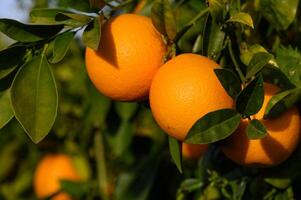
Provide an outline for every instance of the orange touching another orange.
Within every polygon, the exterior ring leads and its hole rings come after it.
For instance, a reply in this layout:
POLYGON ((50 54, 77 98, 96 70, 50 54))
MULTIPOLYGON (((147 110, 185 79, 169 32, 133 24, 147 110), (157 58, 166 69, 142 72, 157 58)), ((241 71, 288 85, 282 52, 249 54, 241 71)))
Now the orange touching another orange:
POLYGON ((182 143, 182 157, 185 159, 189 160, 193 160, 198 159, 203 156, 208 149, 208 146, 210 145, 204 144, 192 144, 182 143))
POLYGON ((234 105, 232 100, 227 94, 214 73, 214 69, 218 67, 218 64, 206 57, 194 54, 182 54, 170 60, 159 69, 154 78, 150 90, 150 106, 155 120, 164 131, 171 136, 181 141, 183 141, 192 125, 200 118, 209 112, 224 108, 230 108, 234 105))
POLYGON ((164 42, 161 36, 154 27, 150 18, 134 14, 124 14, 112 18, 105 23, 102 28, 101 39, 97 52, 90 48, 87 48, 85 57, 88 74, 93 83, 98 90, 105 95, 115 100, 124 101, 133 101, 146 99, 148 95, 152 79, 156 72, 163 63, 164 62, 165 48, 164 42))
POLYGON ((300 125, 301 121, 299 113, 296 107, 290 109, 277 118, 264 120, 263 119, 264 112, 268 102, 271 98, 271 97, 277 93, 279 89, 275 86, 271 84, 265 83, 264 86, 265 94, 263 106, 259 112, 252 117, 261 121, 266 127, 268 134, 267 136, 261 139, 252 140, 248 139, 246 132, 246 128, 248 124, 248 120, 243 120, 240 125, 237 131, 229 137, 221 147, 222 150, 227 157, 236 162, 243 165, 258 166, 272 166, 277 165, 287 159, 295 149, 300 139, 300 125))
MULTIPOLYGON (((73 165, 72 160, 69 156, 62 154, 49 154, 42 158, 42 159, 39 163, 36 169, 34 177, 34 189, 36 194, 38 198, 45 198, 57 192, 59 192, 60 188, 60 180, 80 180, 80 177, 73 165)), ((72 198, 66 193, 61 192, 50 199, 55 200, 71 200, 72 198)))

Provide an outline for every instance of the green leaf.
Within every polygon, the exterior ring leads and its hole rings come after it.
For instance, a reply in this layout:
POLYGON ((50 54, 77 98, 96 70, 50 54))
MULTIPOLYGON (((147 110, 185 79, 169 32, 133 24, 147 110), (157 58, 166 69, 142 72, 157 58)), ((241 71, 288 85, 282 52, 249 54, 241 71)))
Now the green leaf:
POLYGON ((263 15, 276 29, 281 30, 286 30, 290 24, 294 21, 296 14, 298 6, 299 0, 285 0, 287 1, 279 0, 260 0, 259 2, 260 10, 263 15))
POLYGON ((57 63, 61 61, 65 56, 68 50, 76 32, 70 31, 72 32, 66 32, 57 36, 54 41, 53 48, 53 54, 50 60, 51 63, 57 63))
POLYGON ((279 67, 279 68, 289 79, 295 86, 300 87, 301 87, 301 53, 295 49, 294 49, 291 47, 286 47, 288 48, 282 47, 281 47, 276 50, 276 62, 278 63, 279 67))
POLYGON ((237 13, 230 17, 230 19, 226 21, 227 23, 232 22, 234 22, 249 26, 249 27, 254 28, 253 21, 251 17, 248 13, 240 12, 237 13))
POLYGON ((283 89, 291 89, 296 87, 290 82, 290 81, 286 75, 278 68, 268 65, 267 65, 262 69, 261 73, 263 77, 264 81, 264 82, 268 82, 278 86, 283 89))
POLYGON ((171 156, 177 167, 180 173, 184 172, 182 170, 182 158, 181 143, 176 139, 170 136, 168 137, 169 139, 169 148, 171 156))
POLYGON ((16 118, 20 123, 34 143, 38 143, 48 134, 52 127, 56 118, 58 102, 58 98, 57 91, 54 78, 47 60, 44 56, 37 56, 21 67, 16 76, 13 82, 11 90, 11 99, 16 118), (23 89, 25 85, 26 89, 23 89))
POLYGON ((0 52, 0 80, 8 75, 21 63, 26 50, 24 46, 15 46, 11 47, 10 47, 1 51, 0 52), (9 59, 12 58, 14 59, 9 59))
POLYGON ((191 192, 197 190, 199 190, 204 184, 204 182, 202 180, 198 179, 187 179, 183 181, 180 186, 179 190, 181 190, 183 192, 191 192))
POLYGON ((133 136, 133 124, 128 121, 122 121, 114 138, 114 152, 117 157, 122 156, 123 154, 127 149, 131 143, 133 136))
POLYGON ((248 44, 243 43, 241 44, 240 45, 240 49, 241 53, 240 57, 241 61, 246 65, 250 65, 249 64, 252 58, 255 54, 260 52, 264 52, 268 53, 268 52, 265 48, 258 44, 255 44, 251 46, 246 45, 248 44))
POLYGON ((207 114, 197 121, 192 127, 186 137, 184 142, 192 144, 203 144, 212 143, 224 139, 229 136, 237 129, 241 119, 241 115, 232 109, 223 109, 214 111, 207 114))
POLYGON ((138 103, 132 102, 115 102, 115 109, 118 115, 122 120, 126 121, 130 119, 136 112, 138 107, 138 103))
POLYGON ((255 114, 261 109, 263 102, 264 98, 263 79, 261 75, 260 75, 256 78, 243 89, 237 97, 236 106, 237 111, 242 114, 243 117, 246 117, 255 114))
POLYGON ((259 139, 263 138, 267 135, 267 131, 265 127, 259 120, 255 119, 251 120, 247 127, 246 132, 247 130, 247 135, 249 139, 259 139))
POLYGON ((273 57, 271 54, 263 52, 260 52, 253 55, 249 64, 247 68, 246 78, 249 79, 257 74, 273 57))
POLYGON ((91 190, 91 184, 87 182, 72 181, 68 180, 61 179, 60 182, 61 189, 69 194, 71 194, 72 197, 80 197, 86 194, 91 190))
POLYGON ((294 88, 296 89, 292 89, 281 92, 273 96, 268 103, 265 111, 264 118, 271 118, 279 116, 282 113, 286 111, 290 108, 294 106, 301 98, 301 88, 294 88))
POLYGON ((166 36, 172 41, 174 40, 177 32, 176 22, 174 16, 173 10, 169 0, 154 0, 153 5, 151 9, 151 18, 154 25, 157 30, 162 34, 166 36))
POLYGON ((11 104, 10 97, 10 92, 11 91, 7 90, 4 92, 0 92, 0 129, 2 128, 13 118, 14 114, 11 104))
POLYGON ((99 46, 101 35, 101 25, 103 18, 104 17, 100 16, 95 18, 94 19, 94 20, 88 24, 88 25, 85 29, 83 33, 83 34, 82 38, 85 45, 95 50, 97 50, 99 46))
POLYGON ((264 181, 275 187, 279 189, 283 189, 281 190, 285 189, 291 185, 292 181, 291 179, 287 178, 265 178, 264 181))
POLYGON ((39 9, 35 9, 30 12, 31 22, 36 23, 48 25, 56 25, 54 24, 60 25, 58 24, 65 25, 75 27, 82 26, 90 22, 92 19, 91 17, 86 15, 82 14, 75 13, 67 10, 54 8, 37 8, 39 9))
POLYGON ((226 5, 224 1, 218 0, 208 0, 209 6, 210 11, 211 15, 215 22, 222 21, 224 18, 226 11, 226 5))
POLYGON ((214 69, 214 71, 219 80, 224 88, 228 94, 230 96, 235 99, 241 90, 241 84, 239 79, 233 71, 229 69, 214 69))
POLYGON ((17 41, 24 42, 34 42, 49 38, 53 36, 62 30, 63 26, 61 25, 27 25, 11 19, 0 19, 0 31, 9 37, 17 41))
POLYGON ((225 32, 223 32, 218 24, 213 20, 209 17, 207 20, 204 32, 203 45, 203 50, 205 55, 214 60, 218 60, 219 56, 220 56, 221 52, 224 48, 225 34, 225 32))

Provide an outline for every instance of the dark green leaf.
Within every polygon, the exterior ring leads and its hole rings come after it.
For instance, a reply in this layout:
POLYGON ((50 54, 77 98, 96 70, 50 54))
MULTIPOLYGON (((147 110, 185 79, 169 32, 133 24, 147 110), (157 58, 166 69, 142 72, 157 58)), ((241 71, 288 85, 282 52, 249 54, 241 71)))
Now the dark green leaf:
POLYGON ((118 115, 122 120, 126 121, 130 119, 136 112, 138 107, 138 104, 134 102, 115 102, 115 109, 118 115))
POLYGON ((267 135, 267 131, 265 127, 259 120, 255 119, 251 120, 247 127, 247 135, 249 139, 259 139, 263 138, 267 135))
POLYGON ((97 50, 99 46, 101 35, 101 30, 102 16, 101 16, 94 18, 94 20, 88 24, 88 25, 85 29, 83 33, 83 34, 82 38, 85 45, 95 50, 97 50))
POLYGON ((249 27, 254 28, 253 21, 251 17, 248 13, 240 12, 239 12, 235 14, 228 20, 226 21, 229 22, 234 22, 249 26, 249 27))
POLYGON ((53 54, 51 59, 50 60, 51 63, 57 63, 61 61, 65 56, 73 39, 76 32, 66 32, 56 37, 53 43, 53 54))
POLYGON ((215 22, 222 21, 226 12, 226 5, 224 1, 216 0, 208 0, 211 16, 212 16, 215 22))
POLYGON ((67 180, 62 179, 61 181, 60 179, 60 184, 62 191, 67 192, 69 195, 70 193, 72 197, 80 197, 84 195, 91 190, 91 184, 86 182, 73 181, 67 180))
POLYGON ((234 110, 230 109, 223 109, 214 111, 207 114, 200 119, 193 125, 185 139, 185 143, 196 144, 203 144, 212 143, 223 139, 227 137, 233 133, 237 128, 240 123, 241 115, 234 110))
POLYGON ((180 173, 182 173, 182 155, 181 146, 180 142, 176 139, 170 136, 168 137, 169 139, 169 148, 171 156, 177 167, 180 173))
POLYGON ((253 55, 249 64, 247 68, 246 78, 249 79, 254 76, 273 58, 273 56, 271 54, 263 52, 260 52, 253 55))
POLYGON ((290 82, 290 81, 286 75, 279 69, 275 67, 268 65, 267 65, 262 69, 261 73, 263 76, 264 82, 268 82, 276 85, 283 89, 291 89, 296 87, 290 82))
POLYGON ((214 69, 214 71, 219 80, 224 88, 228 94, 230 96, 235 99, 241 90, 241 83, 239 79, 233 71, 229 69, 214 69))
POLYGON ((174 16, 173 10, 169 0, 155 0, 152 7, 151 12, 151 18, 154 25, 158 31, 162 34, 167 36, 171 41, 174 40, 177 32, 176 27, 176 22, 174 16))
POLYGON ((14 114, 11 104, 10 97, 10 92, 11 91, 7 90, 3 92, 0 92, 0 130, 3 127, 13 118, 14 114))
POLYGON ((265 111, 264 118, 271 118, 279 116, 282 113, 286 111, 293 106, 301 99, 301 88, 294 88, 296 89, 292 89, 284 91, 273 96, 268 103, 265 111))
POLYGON ((243 117, 246 117, 255 114, 261 109, 263 102, 264 98, 263 79, 261 75, 256 78, 243 89, 237 97, 236 106, 237 111, 243 115, 243 117))
POLYGON ((294 20, 298 6, 299 0, 285 0, 287 1, 279 0, 261 0, 259 4, 260 6, 260 10, 263 15, 272 25, 279 30, 286 30, 288 27, 294 20))
POLYGON ((0 52, 0 79, 4 78, 5 77, 9 74, 21 63, 26 50, 25 47, 21 46, 17 46, 13 47, 10 47, 1 51, 0 52), (12 58, 14 59, 11 59, 12 58))
POLYGON ((301 87, 301 53, 295 49, 291 48, 293 47, 284 48, 286 47, 281 47, 276 50, 276 61, 279 66, 280 70, 284 73, 295 86, 300 87, 301 87))
POLYGON ((67 24, 73 26, 82 26, 86 24, 87 24, 92 21, 92 19, 91 17, 86 15, 73 13, 67 12, 60 12, 55 16, 55 20, 59 22, 64 22, 64 24, 67 24))
POLYGON ((133 124, 128 121, 122 121, 116 134, 114 138, 114 152, 117 157, 122 156, 129 146, 132 140, 133 136, 133 124))
POLYGON ((58 102, 58 98, 57 91, 54 78, 50 68, 45 57, 41 56, 37 56, 24 65, 18 72, 13 82, 11 90, 11 98, 14 111, 16 117, 34 143, 37 143, 43 139, 49 132, 56 118, 58 102), (26 89, 23 89, 25 85, 26 89))
POLYGON ((34 42, 49 38, 53 36, 62 30, 63 26, 61 25, 27 25, 11 19, 0 19, 0 31, 9 37, 17 41, 24 42, 34 42))
POLYGON ((224 48, 225 32, 223 32, 218 24, 213 20, 209 17, 207 20, 204 32, 203 45, 203 50, 208 57, 214 60, 218 60, 219 57, 221 52, 224 48))

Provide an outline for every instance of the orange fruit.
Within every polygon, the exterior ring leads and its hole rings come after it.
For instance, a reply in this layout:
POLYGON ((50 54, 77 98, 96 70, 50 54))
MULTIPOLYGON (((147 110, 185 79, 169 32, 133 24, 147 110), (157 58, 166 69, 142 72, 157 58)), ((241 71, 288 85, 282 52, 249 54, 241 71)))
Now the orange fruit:
POLYGON ((101 39, 98 51, 96 51, 90 48, 87 48, 85 57, 88 74, 93 83, 98 90, 105 95, 115 100, 124 101, 130 101, 141 100, 147 98, 152 79, 156 72, 163 63, 165 52, 165 47, 164 42, 160 34, 156 30, 152 24, 151 19, 147 17, 134 14, 124 14, 112 18, 105 23, 102 28, 101 39))
POLYGON ((214 73, 214 69, 218 67, 218 64, 206 57, 188 53, 177 56, 170 60, 159 69, 153 80, 150 91, 150 106, 156 121, 165 132, 171 136, 181 141, 183 141, 192 125, 200 118, 209 112, 224 108, 228 108, 232 107, 233 103, 232 99, 227 94, 214 73))
POLYGON ((270 119, 264 120, 263 118, 265 109, 269 100, 279 91, 279 88, 269 83, 265 83, 264 86, 265 93, 263 106, 259 112, 251 117, 251 118, 260 120, 265 126, 268 133, 265 138, 252 140, 248 139, 246 132, 246 128, 250 121, 243 119, 237 131, 228 138, 225 141, 221 148, 225 155, 233 161, 242 165, 259 166, 272 166, 277 165, 287 159, 295 149, 300 139, 300 125, 301 121, 299 113, 295 106, 275 119, 270 119))
MULTIPOLYGON (((72 160, 69 156, 62 154, 49 154, 42 158, 37 167, 34 176, 34 189, 36 194, 38 198, 44 198, 49 196, 59 191, 60 189, 60 180, 80 180, 80 177, 73 165, 72 160)), ((54 200, 71 200, 71 198, 68 194, 60 192, 51 199, 54 200)))
POLYGON ((208 147, 208 145, 206 144, 192 144, 182 143, 182 156, 184 159, 193 160, 198 159, 207 151, 208 147))

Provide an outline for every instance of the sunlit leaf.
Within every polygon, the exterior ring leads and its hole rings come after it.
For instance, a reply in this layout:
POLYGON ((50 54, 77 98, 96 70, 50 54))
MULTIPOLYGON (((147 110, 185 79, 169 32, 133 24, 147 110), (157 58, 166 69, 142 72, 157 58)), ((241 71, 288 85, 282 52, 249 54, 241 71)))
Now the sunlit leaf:
POLYGON ((53 48, 53 54, 50 60, 51 63, 57 63, 61 61, 64 57, 66 54, 73 39, 75 34, 75 32, 66 32, 56 37, 54 41, 53 48))
POLYGON ((54 123, 57 114, 58 98, 57 91, 53 75, 45 57, 41 56, 37 56, 24 65, 18 72, 16 76, 12 85, 11 92, 11 98, 14 111, 16 117, 34 143, 37 143, 43 139, 47 135, 51 129, 54 123), (26 89, 23 89, 25 85, 26 89))
POLYGON ((276 178, 265 178, 264 181, 275 187, 283 190, 284 189, 285 189, 291 185, 292 181, 292 179, 288 178, 278 178, 274 177, 276 178))
POLYGON ((203 144, 212 143, 224 139, 233 133, 237 129, 241 119, 241 115, 234 110, 230 109, 222 109, 220 110, 214 111, 207 114, 197 121, 192 127, 186 137, 184 142, 191 144, 203 144))
POLYGON ((101 16, 94 18, 94 20, 88 24, 88 25, 85 29, 83 33, 83 34, 82 38, 85 45, 95 50, 97 50, 99 46, 101 35, 101 30, 102 16, 101 16))
POLYGON ((0 31, 9 37, 17 41, 24 42, 34 42, 49 38, 53 36, 62 30, 63 26, 61 25, 27 25, 11 19, 0 19, 0 31))
POLYGON ((8 90, 4 92, 0 92, 0 130, 3 127, 13 118, 14 114, 11 104, 10 97, 10 91, 8 90))
POLYGON ((251 18, 250 14, 242 12, 239 12, 235 14, 236 15, 231 16, 229 20, 226 21, 229 22, 233 22, 238 23, 249 26, 249 27, 254 28, 252 17, 251 18))

